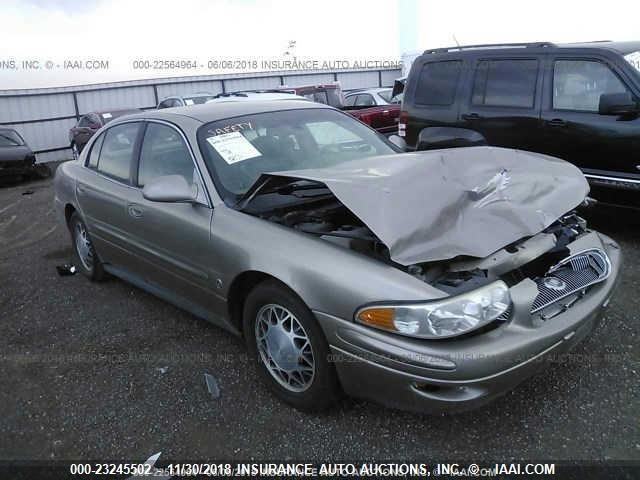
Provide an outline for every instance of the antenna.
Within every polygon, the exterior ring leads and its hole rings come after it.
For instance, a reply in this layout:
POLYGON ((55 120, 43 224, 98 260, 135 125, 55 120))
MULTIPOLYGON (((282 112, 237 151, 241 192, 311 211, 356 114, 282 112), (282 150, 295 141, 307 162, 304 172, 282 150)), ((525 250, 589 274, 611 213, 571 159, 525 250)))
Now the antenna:
POLYGON ((456 34, 452 34, 453 39, 457 46, 458 47, 460 47, 460 45, 455 35, 456 34))

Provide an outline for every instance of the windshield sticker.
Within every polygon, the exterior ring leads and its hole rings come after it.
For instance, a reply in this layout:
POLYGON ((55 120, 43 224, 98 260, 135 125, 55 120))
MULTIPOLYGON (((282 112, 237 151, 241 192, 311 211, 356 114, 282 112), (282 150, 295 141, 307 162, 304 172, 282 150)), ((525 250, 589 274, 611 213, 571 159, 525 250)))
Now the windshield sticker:
POLYGON ((233 132, 240 132, 246 130, 252 130, 253 128, 251 122, 243 122, 239 123, 227 125, 228 126, 207 130, 212 135, 221 135, 233 132))
POLYGON ((186 99, 184 100, 186 105, 193 105, 194 103, 195 102, 191 99, 186 99))
POLYGON ((640 71, 640 51, 637 51, 632 53, 625 56, 625 59, 635 68, 639 71, 640 71))
POLYGON ((102 116, 104 119, 108 119, 112 118, 112 114, 110 113, 103 113, 102 116))
POLYGON ((230 165, 244 160, 261 156, 261 154, 238 130, 232 132, 218 135, 206 138, 209 143, 225 161, 230 165))

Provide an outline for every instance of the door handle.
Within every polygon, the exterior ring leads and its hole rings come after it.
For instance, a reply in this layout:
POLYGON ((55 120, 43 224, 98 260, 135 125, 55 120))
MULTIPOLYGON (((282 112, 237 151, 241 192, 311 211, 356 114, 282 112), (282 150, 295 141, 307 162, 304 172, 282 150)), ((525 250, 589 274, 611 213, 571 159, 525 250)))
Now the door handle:
POLYGON ((134 204, 131 204, 127 206, 128 213, 131 217, 138 218, 142 217, 144 211, 142 207, 138 205, 134 204))
POLYGON ((86 189, 81 185, 77 185, 76 188, 76 192, 80 195, 84 195, 86 193, 86 189))
POLYGON ((462 117, 465 120, 479 120, 482 118, 479 114, 475 113, 470 113, 466 114, 463 114, 462 117))
POLYGON ((557 119, 554 119, 547 121, 547 125, 551 126, 552 127, 563 127, 567 126, 567 122, 565 120, 556 118, 557 119))

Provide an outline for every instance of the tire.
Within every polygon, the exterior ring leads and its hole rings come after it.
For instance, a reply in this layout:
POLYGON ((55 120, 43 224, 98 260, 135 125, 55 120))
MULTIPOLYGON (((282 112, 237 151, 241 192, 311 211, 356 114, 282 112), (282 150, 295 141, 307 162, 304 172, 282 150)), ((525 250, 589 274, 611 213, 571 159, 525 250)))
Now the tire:
POLYGON ((257 285, 250 293, 245 302, 243 314, 243 328, 250 357, 255 363, 259 375, 273 393, 281 400, 302 411, 309 412, 323 411, 334 405, 339 398, 341 392, 335 368, 329 361, 329 348, 325 337, 313 314, 299 298, 289 289, 275 280, 270 280, 257 285), (279 347, 270 353, 269 345, 279 347))
POLYGON ((73 213, 69 221, 69 228, 71 233, 72 243, 74 254, 74 263, 81 273, 91 280, 97 282, 103 280, 106 275, 102 264, 91 242, 87 228, 85 224, 77 213, 73 213))

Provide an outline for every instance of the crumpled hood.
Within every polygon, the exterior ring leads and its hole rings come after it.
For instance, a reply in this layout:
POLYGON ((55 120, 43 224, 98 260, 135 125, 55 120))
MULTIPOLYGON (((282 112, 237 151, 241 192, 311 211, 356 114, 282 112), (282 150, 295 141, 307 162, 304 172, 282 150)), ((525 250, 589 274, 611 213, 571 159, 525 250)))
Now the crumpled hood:
POLYGON ((469 147, 373 157, 348 162, 329 168, 276 172, 267 175, 289 177, 321 182, 375 234, 389 248, 391 260, 403 265, 449 259, 462 255, 482 258, 520 239, 537 234, 583 201, 589 190, 588 183, 578 168, 562 160, 536 153, 492 147, 469 147))

